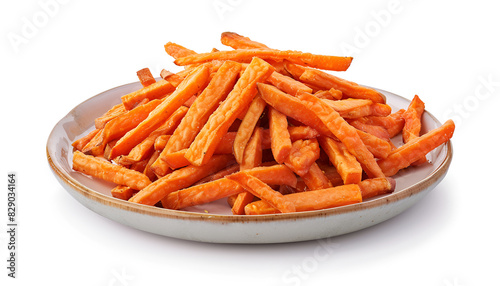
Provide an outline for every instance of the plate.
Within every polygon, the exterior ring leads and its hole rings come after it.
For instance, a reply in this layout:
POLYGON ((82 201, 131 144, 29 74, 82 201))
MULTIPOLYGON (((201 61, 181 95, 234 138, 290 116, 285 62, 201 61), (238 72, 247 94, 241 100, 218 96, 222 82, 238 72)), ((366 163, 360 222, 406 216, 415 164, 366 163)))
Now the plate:
MULTIPOLYGON (((250 216, 232 215, 224 200, 180 211, 165 209, 133 203, 114 198, 109 194, 113 184, 81 174, 72 170, 72 142, 93 129, 94 120, 120 101, 120 97, 142 87, 139 81, 114 88, 99 94, 78 105, 57 123, 48 138, 46 149, 48 162, 56 178, 66 191, 85 207, 103 216, 122 224, 145 231, 165 236, 188 240, 216 243, 238 243, 253 244, 294 242, 325 238, 345 234, 376 225, 401 213, 419 201, 445 177, 452 159, 452 146, 450 141, 430 152, 427 156, 429 163, 416 167, 411 167, 401 171, 396 176, 396 189, 392 194, 381 196, 356 204, 324 210, 297 213, 250 216)), ((395 110, 408 107, 409 100, 389 92, 375 89, 386 95, 388 104, 395 110)), ((422 119, 422 132, 433 129, 442 124, 428 112, 424 112, 422 119)), ((394 144, 400 145, 401 138, 395 138, 394 144)))

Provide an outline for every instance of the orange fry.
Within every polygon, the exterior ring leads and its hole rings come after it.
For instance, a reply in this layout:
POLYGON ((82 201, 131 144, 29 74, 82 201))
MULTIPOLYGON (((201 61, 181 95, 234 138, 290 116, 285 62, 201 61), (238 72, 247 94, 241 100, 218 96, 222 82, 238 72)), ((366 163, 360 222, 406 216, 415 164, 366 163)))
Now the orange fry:
POLYGON ((151 73, 149 69, 150 68, 145 68, 138 71, 137 70, 137 75, 141 84, 144 86, 142 87, 146 87, 156 82, 155 78, 154 77, 151 73))
POLYGON ((385 159, 379 160, 377 163, 383 171, 386 176, 391 176, 396 174, 400 170, 409 166, 414 162, 423 157, 428 153, 442 144, 448 141, 453 136, 455 125, 452 120, 448 120, 441 126, 421 136, 414 139, 400 147, 392 151, 390 155, 385 159))
POLYGON ((227 176, 227 178, 236 182, 239 184, 247 191, 267 202, 273 207, 278 210, 282 213, 288 213, 295 212, 295 207, 293 203, 284 198, 282 194, 276 191, 275 191, 261 180, 254 176, 244 171, 227 176))
POLYGON ((154 205, 170 193, 189 186, 200 179, 225 167, 232 162, 232 156, 228 155, 218 155, 212 157, 210 161, 205 165, 200 167, 194 166, 188 166, 184 168, 176 170, 173 172, 157 180, 139 192, 133 197, 129 201, 141 204, 150 205, 154 205))
POLYGON ((395 190, 396 182, 393 178, 389 177, 384 178, 365 179, 357 184, 360 188, 363 200, 380 195, 390 193, 395 190))
POLYGON ((283 51, 271 49, 237 49, 239 50, 223 51, 189 55, 181 58, 177 58, 174 63, 181 66, 207 62, 213 60, 231 60, 245 62, 250 62, 254 58, 258 58, 266 60, 274 60, 276 61, 287 60, 291 62, 307 66, 328 70, 339 71, 343 71, 347 70, 351 63, 353 57, 344 57, 320 55, 295 51, 283 51))
POLYGON ((304 176, 309 170, 309 169, 320 156, 320 150, 319 145, 317 139, 309 139, 307 140, 298 140, 292 143, 292 147, 289 155, 284 162, 286 166, 287 166, 297 174, 300 176, 304 176))
POLYGON ((240 164, 242 164, 245 150, 248 142, 266 106, 266 102, 259 96, 257 95, 250 104, 242 121, 238 129, 234 142, 233 150, 236 161, 240 164))
POLYGON ((260 48, 264 49, 268 48, 267 46, 261 43, 250 40, 248 37, 245 37, 233 32, 223 32, 221 35, 221 43, 224 45, 229 46, 235 49, 245 49, 260 48))
POLYGON ((377 163, 372 153, 367 148, 361 140, 355 128, 350 125, 332 108, 325 103, 320 99, 315 97, 312 95, 304 93, 299 98, 314 112, 334 135, 346 146, 348 151, 357 158, 363 169, 369 177, 384 177, 384 175, 377 163))
POLYGON ((227 97, 209 118, 207 122, 198 134, 190 146, 185 156, 193 165, 200 166, 207 162, 209 158, 213 155, 215 149, 224 135, 239 115, 251 102, 257 93, 256 83, 265 80, 273 72, 273 68, 262 59, 254 58, 243 74, 239 79, 230 93, 227 97))
POLYGON ((345 98, 349 98, 368 99, 376 103, 385 103, 386 100, 384 95, 373 89, 361 86, 353 82, 348 81, 337 77, 325 72, 319 70, 311 69, 306 69, 300 76, 300 80, 304 82, 316 85, 324 89, 329 89, 333 88, 341 91, 345 98))
POLYGON ((349 152, 343 143, 336 141, 332 138, 321 136, 318 140, 321 146, 328 156, 331 162, 336 168, 338 172, 341 176, 343 180, 344 184, 358 184, 361 180, 362 174, 362 170, 361 166, 354 156, 351 154, 349 152))
POLYGON ((151 182, 146 176, 140 173, 115 164, 113 164, 103 159, 99 159, 90 155, 86 155, 79 151, 75 151, 73 154, 73 169, 88 175, 111 182, 121 185, 125 185, 136 190, 140 190, 148 186, 151 182))
POLYGON ((283 163, 289 155, 292 148, 292 142, 290 138, 290 134, 288 130, 288 123, 285 115, 270 106, 268 111, 269 121, 269 130, 271 142, 271 147, 273 155, 277 163, 283 163))
MULTIPOLYGON (((359 203, 362 201, 362 197, 360 187, 354 183, 349 185, 345 185, 324 189, 289 194, 284 196, 288 201, 292 202, 298 212, 317 210, 325 209, 352 204, 359 203)), ((245 214, 250 215, 273 214, 278 212, 272 205, 262 199, 261 201, 252 202, 245 207, 245 214)))
POLYGON ((121 98, 123 104, 126 109, 129 110, 136 106, 137 104, 145 99, 153 100, 154 99, 159 99, 164 97, 175 90, 175 87, 166 80, 161 80, 148 86, 142 88, 136 91, 123 96, 121 98))
POLYGON ((125 106, 121 103, 114 106, 110 109, 104 114, 100 117, 95 119, 95 127, 96 129, 100 129, 104 128, 105 124, 120 115, 126 112, 125 106))
POLYGON ((201 66, 195 70, 178 86, 176 90, 151 112, 148 117, 141 122, 138 126, 131 130, 120 139, 111 151, 111 157, 114 158, 120 155, 127 154, 132 148, 143 140, 153 131, 157 128, 175 112, 185 101, 198 92, 204 87, 209 75, 208 70, 205 66, 201 66))

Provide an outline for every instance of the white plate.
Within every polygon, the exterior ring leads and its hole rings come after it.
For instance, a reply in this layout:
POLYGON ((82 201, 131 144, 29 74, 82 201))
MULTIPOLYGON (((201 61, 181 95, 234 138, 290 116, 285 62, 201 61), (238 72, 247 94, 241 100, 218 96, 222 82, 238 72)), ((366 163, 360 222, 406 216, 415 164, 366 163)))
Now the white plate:
MULTIPOLYGON (((428 160, 433 163, 400 171, 395 177, 397 183, 395 193, 382 196, 357 204, 324 210, 299 213, 251 216, 235 216, 230 214, 229 207, 222 201, 196 207, 183 211, 165 209, 132 203, 114 198, 109 194, 113 184, 86 176, 72 170, 72 142, 90 131, 94 125, 94 120, 120 101, 121 96, 141 88, 140 83, 136 82, 111 89, 93 97, 77 106, 56 124, 50 135, 46 146, 48 162, 55 176, 64 188, 77 200, 91 210, 105 217, 138 229, 166 236, 189 240, 219 243, 271 243, 292 242, 319 239, 349 233, 375 225, 399 214, 417 202, 438 184, 446 174, 452 159, 452 147, 450 142, 439 147, 427 155, 428 160)), ((395 111, 401 108, 407 108, 409 100, 382 90, 378 90, 387 96, 387 101, 395 111)), ((422 128, 423 132, 437 127, 441 125, 435 117, 425 111, 422 118, 422 128)), ((396 139, 395 144, 400 144, 396 139)))

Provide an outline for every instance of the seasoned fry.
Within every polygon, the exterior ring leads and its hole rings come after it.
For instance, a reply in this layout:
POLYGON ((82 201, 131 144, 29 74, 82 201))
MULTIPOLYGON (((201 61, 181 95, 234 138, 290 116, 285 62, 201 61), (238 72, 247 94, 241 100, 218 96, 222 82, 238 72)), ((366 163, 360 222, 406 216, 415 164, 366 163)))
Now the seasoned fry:
POLYGON ((277 163, 283 163, 289 155, 292 148, 292 142, 290 138, 290 134, 288 130, 288 123, 285 115, 270 106, 268 111, 269 121, 269 131, 271 142, 271 147, 273 155, 277 163))
POLYGON ((153 100, 154 99, 159 99, 164 97, 175 90, 175 87, 169 82, 165 80, 161 80, 148 86, 141 88, 141 89, 123 96, 121 98, 123 104, 126 109, 130 110, 137 105, 137 104, 145 99, 153 100))
POLYGON ((146 87, 156 82, 155 78, 154 77, 151 73, 149 69, 150 68, 145 68, 138 71, 137 70, 137 75, 141 84, 144 86, 142 87, 146 87))
POLYGON ((362 174, 362 170, 361 166, 354 156, 350 154, 345 146, 342 142, 338 142, 331 138, 321 136, 318 140, 321 146, 328 156, 331 162, 336 168, 338 172, 341 176, 343 180, 344 184, 358 184, 361 180, 362 174))
POLYGON ((257 95, 250 104, 240 125, 239 126, 233 145, 233 150, 236 161, 240 164, 242 164, 245 150, 248 142, 266 106, 266 102, 259 96, 257 95))

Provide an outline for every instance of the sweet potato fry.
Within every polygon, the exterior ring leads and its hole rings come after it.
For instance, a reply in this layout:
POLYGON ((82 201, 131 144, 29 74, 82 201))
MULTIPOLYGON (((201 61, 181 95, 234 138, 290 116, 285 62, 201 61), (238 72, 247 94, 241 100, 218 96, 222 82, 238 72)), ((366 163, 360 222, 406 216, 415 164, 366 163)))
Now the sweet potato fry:
POLYGON ((395 190, 396 182, 393 178, 389 177, 384 178, 365 179, 357 184, 360 188, 363 200, 380 195, 390 193, 395 190))
POLYGON ((295 80, 292 78, 281 74, 277 72, 275 72, 268 78, 268 82, 270 83, 281 90, 287 93, 292 95, 296 95, 297 93, 304 92, 312 93, 312 89, 304 84, 300 82, 295 80))
MULTIPOLYGON (((289 201, 292 202, 298 212, 318 210, 353 204, 362 202, 362 197, 360 187, 354 183, 349 185, 344 185, 325 189, 296 193, 283 196, 289 201)), ((278 212, 272 205, 262 199, 261 201, 252 202, 245 207, 245 214, 250 215, 273 214, 278 212)))
POLYGON ((243 171, 227 176, 227 178, 236 182, 240 185, 247 191, 251 193, 255 196, 269 203, 272 207, 276 209, 282 213, 288 213, 295 212, 295 207, 293 203, 284 198, 282 194, 274 190, 258 178, 243 171))
POLYGON ((389 137, 391 138, 401 132, 404 126, 405 121, 404 120, 403 115, 405 111, 404 109, 401 109, 396 112, 384 117, 380 116, 368 116, 363 118, 357 119, 366 124, 373 125, 377 125, 383 127, 387 130, 389 137))
POLYGON ((113 164, 103 159, 99 159, 89 155, 86 155, 78 150, 73 153, 73 169, 75 170, 91 176, 121 185, 125 185, 136 190, 140 190, 152 183, 145 175, 118 165, 113 164))
POLYGON ((262 162, 262 147, 261 147, 263 128, 257 127, 254 131, 252 136, 245 148, 244 153, 242 160, 240 164, 240 170, 244 170, 253 168, 259 166, 262 162))
POLYGON ((188 166, 184 168, 176 170, 169 174, 157 180, 147 187, 143 189, 134 196, 129 201, 141 204, 150 205, 154 205, 170 193, 189 186, 200 179, 225 167, 229 164, 231 164, 232 156, 228 155, 216 155, 218 156, 213 156, 209 162, 203 166, 199 167, 195 166, 188 166))
MULTIPOLYGON (((406 143, 420 136, 421 122, 421 117, 425 109, 425 105, 423 101, 416 95, 415 95, 407 109, 402 115, 404 119, 404 125, 402 131, 403 142, 406 143)), ((414 165, 419 165, 428 161, 423 157, 411 164, 414 165)))
POLYGON ((276 61, 287 60, 291 62, 303 65, 327 70, 340 71, 346 71, 352 62, 352 57, 344 57, 320 55, 295 51, 283 51, 271 49, 237 49, 239 50, 224 51, 208 53, 189 55, 181 58, 177 58, 174 63, 181 66, 207 62, 213 60, 231 60, 243 62, 250 62, 254 58, 258 58, 266 60, 270 59, 276 61))
POLYGON ((233 145, 233 150, 236 161, 240 164, 242 164, 245 150, 248 142, 253 133, 256 126, 266 106, 266 102, 259 96, 257 95, 250 104, 242 121, 238 129, 233 145))
POLYGON ((365 132, 360 130, 356 130, 361 140, 365 145, 369 151, 373 154, 375 158, 383 159, 387 157, 392 150, 392 146, 389 142, 385 140, 365 132))
POLYGON ((344 184, 358 184, 361 180, 362 174, 362 170, 361 166, 354 156, 350 154, 344 144, 333 139, 329 137, 320 136, 318 140, 322 148, 328 156, 331 162, 336 168, 338 172, 341 176, 343 180, 344 184))
POLYGON ((354 127, 350 125, 332 108, 325 103, 320 99, 306 93, 300 95, 300 100, 306 104, 308 108, 314 112, 334 135, 345 145, 350 153, 355 156, 362 167, 369 177, 384 177, 384 175, 377 163, 372 153, 367 148, 361 140, 354 127))
POLYGON ((169 42, 168 43, 164 45, 165 51, 171 56, 175 59, 195 54, 197 54, 196 52, 175 43, 169 42))
POLYGON ((201 66, 195 70, 178 86, 176 90, 151 112, 147 118, 142 121, 138 126, 131 130, 120 139, 111 151, 111 157, 114 158, 120 155, 126 154, 136 145, 143 140, 153 131, 157 128, 177 110, 185 101, 205 87, 209 75, 208 70, 205 66, 201 66))
POLYGON ((384 95, 380 93, 373 89, 361 86, 353 82, 348 81, 337 77, 325 72, 319 70, 313 69, 306 69, 300 76, 300 80, 304 82, 312 84, 320 87, 324 89, 329 89, 333 88, 341 91, 344 97, 349 98, 368 99, 375 103, 385 103, 386 100, 384 95))
POLYGON ((323 172, 316 162, 314 162, 309 169, 307 173, 302 176, 301 177, 308 188, 310 190, 326 189, 326 188, 334 187, 326 175, 323 172))
MULTIPOLYGON (((181 209, 186 207, 208 203, 223 198, 238 194, 245 191, 240 185, 233 181, 226 178, 217 178, 219 179, 209 180, 197 185, 171 193, 162 201, 163 207, 173 209, 181 209)), ((245 172, 259 179, 265 183, 271 185, 290 185, 295 187, 297 183, 297 179, 290 169, 283 165, 273 165, 275 166, 262 167, 258 167, 246 170, 245 172)))
POLYGON ((83 149, 100 131, 99 129, 95 129, 91 131, 86 135, 74 141, 71 145, 77 150, 82 151, 83 149))
POLYGON ((219 102, 223 101, 227 96, 235 84, 237 77, 241 67, 238 63, 228 61, 223 64, 216 73, 208 85, 196 99, 174 133, 160 156, 160 160, 164 160, 167 154, 188 148, 209 117, 218 106, 219 102))
POLYGON ((111 195, 116 198, 124 200, 126 200, 130 199, 135 192, 137 191, 127 186, 121 185, 117 185, 116 187, 111 190, 111 195))
POLYGON ((261 43, 250 40, 248 37, 245 37, 233 32, 223 32, 221 35, 221 43, 224 45, 231 47, 235 49, 248 49, 257 48, 266 49, 269 48, 265 45, 261 43))
POLYGON ((377 163, 383 171, 386 176, 391 176, 396 174, 400 170, 409 166, 414 162, 442 144, 448 141, 453 136, 455 125, 452 120, 448 120, 441 126, 421 136, 414 139, 393 151, 391 153, 386 159, 379 160, 377 163))
POLYGON ((284 162, 286 166, 287 166, 297 174, 300 176, 304 176, 309 170, 309 169, 320 156, 320 150, 319 145, 317 139, 309 139, 307 140, 298 140, 292 143, 292 147, 289 155, 284 162))
POLYGON ((245 191, 240 193, 239 193, 236 198, 231 209, 232 213, 235 215, 244 215, 244 210, 245 206, 253 201, 255 197, 252 193, 245 191))
POLYGON ((145 99, 153 100, 154 99, 159 99, 164 97, 175 90, 175 88, 169 81, 161 80, 146 87, 144 87, 134 92, 128 94, 121 97, 122 102, 124 106, 127 110, 130 110, 137 105, 137 104, 145 99))
MULTIPOLYGON (((333 88, 332 88, 328 90, 319 90, 314 92, 314 95, 319 98, 323 99, 334 100, 338 100, 342 99, 342 92, 333 88)), ((311 90, 310 94, 312 91, 312 88, 310 88, 311 90)))
POLYGON ((95 119, 95 127, 96 129, 100 129, 104 128, 105 124, 120 115, 126 112, 127 111, 125 107, 122 103, 121 103, 114 106, 110 109, 104 114, 100 117, 95 119))
POLYGON ((288 130, 288 123, 285 115, 270 106, 268 111, 269 123, 269 129, 271 148, 273 155, 277 163, 283 163, 289 155, 292 148, 292 142, 290 138, 290 134, 288 130))
POLYGON ((283 114, 317 130, 319 132, 327 136, 334 136, 331 132, 313 111, 306 107, 302 101, 297 98, 283 92, 277 88, 268 84, 258 83, 257 85, 262 98, 271 106, 283 114))
POLYGON ((137 75, 141 84, 144 86, 142 87, 146 87, 156 82, 155 78, 154 77, 151 73, 149 69, 150 68, 144 68, 138 71, 137 70, 137 75))
POLYGON ((155 151, 162 151, 167 143, 171 136, 172 135, 161 135, 157 137, 154 142, 154 147, 155 151))
POLYGON ((207 122, 198 134, 190 146, 186 154, 186 158, 194 165, 199 166, 203 165, 212 156, 215 149, 224 135, 240 113, 249 105, 257 93, 256 84, 261 81, 266 80, 273 71, 272 67, 264 61, 255 57, 239 79, 228 96, 209 118, 207 122))
POLYGON ((160 73, 160 77, 165 80, 169 82, 175 87, 177 87, 184 79, 184 77, 174 73, 168 71, 164 69, 162 69, 162 71, 160 73))
POLYGON ((391 137, 388 131, 385 127, 382 126, 369 124, 365 123, 366 122, 365 118, 359 118, 357 119, 348 121, 350 125, 354 127, 358 130, 362 131, 389 142, 391 137))

